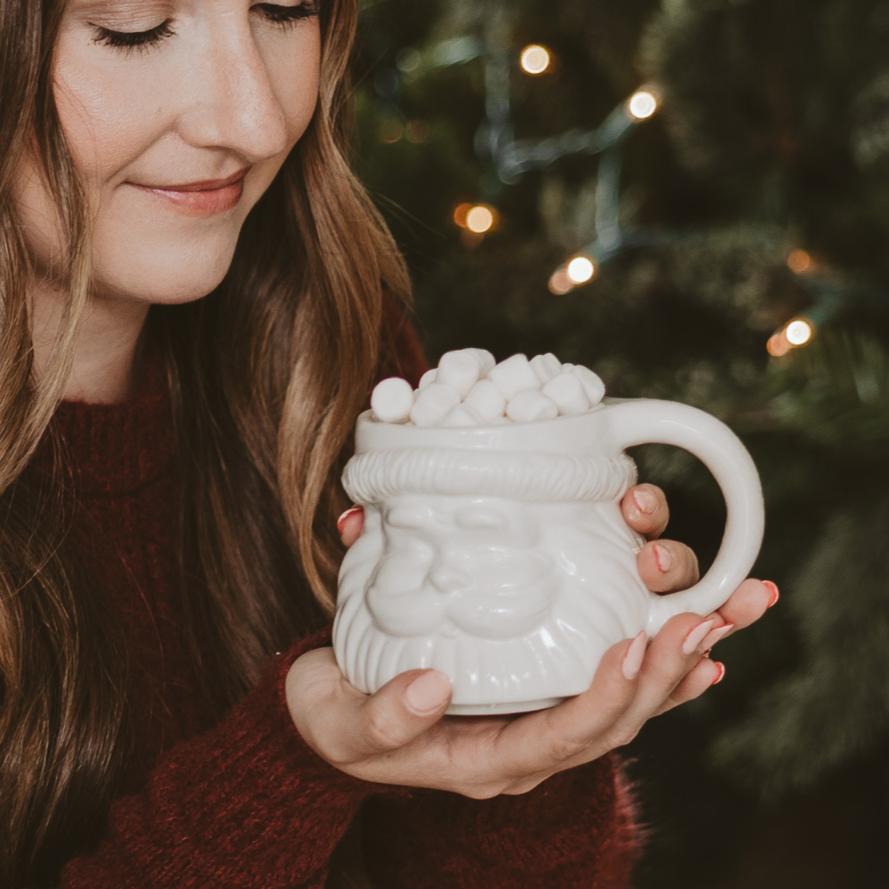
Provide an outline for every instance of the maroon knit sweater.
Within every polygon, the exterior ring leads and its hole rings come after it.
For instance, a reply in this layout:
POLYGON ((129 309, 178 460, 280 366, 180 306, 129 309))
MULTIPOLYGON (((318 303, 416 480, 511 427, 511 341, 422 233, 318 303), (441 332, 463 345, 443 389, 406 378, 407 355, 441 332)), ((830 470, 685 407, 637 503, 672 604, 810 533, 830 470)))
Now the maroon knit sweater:
MULTIPOLYGON (((229 887, 241 889, 285 889, 324 886, 329 858, 363 800, 373 795, 373 812, 363 835, 373 881, 382 889, 441 887, 456 889, 512 887, 623 889, 628 883, 634 842, 630 802, 610 757, 553 777, 529 794, 477 801, 442 791, 396 789, 357 780, 335 769, 312 751, 296 732, 285 704, 284 679, 291 664, 303 652, 330 644, 330 628, 271 658, 264 678, 224 719, 202 734, 199 726, 211 724, 190 669, 182 633, 176 580, 174 463, 175 453, 168 399, 160 367, 150 365, 137 395, 124 404, 104 405, 65 402, 56 417, 76 463, 82 492, 80 526, 92 550, 87 554, 96 571, 97 593, 108 597, 121 616, 131 656, 131 692, 135 745, 129 764, 125 795, 114 802, 108 827, 96 852, 68 862, 59 885, 67 889, 229 887)), ((395 343, 404 375, 415 380, 423 369, 422 355, 409 325, 390 326, 386 339, 395 343)))

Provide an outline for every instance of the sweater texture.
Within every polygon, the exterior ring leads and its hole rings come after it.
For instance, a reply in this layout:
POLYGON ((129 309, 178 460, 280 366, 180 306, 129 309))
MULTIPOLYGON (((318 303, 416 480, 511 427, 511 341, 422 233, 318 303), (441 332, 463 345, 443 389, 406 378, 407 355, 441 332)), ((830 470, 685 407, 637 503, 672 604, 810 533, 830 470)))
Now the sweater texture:
MULTIPOLYGON (((139 391, 127 403, 108 405, 64 402, 54 418, 74 465, 79 495, 77 529, 94 576, 96 590, 120 616, 130 656, 130 701, 134 729, 123 794, 113 802, 107 827, 96 850, 68 861, 61 878, 62 889, 194 889, 210 887, 245 889, 321 889, 327 879, 329 858, 362 805, 361 843, 373 883, 382 889, 441 887, 460 889, 520 887, 626 889, 635 845, 631 798, 610 755, 553 777, 528 794, 476 801, 442 791, 386 787, 352 778, 326 763, 302 740, 292 724, 285 701, 284 680, 293 661, 308 650, 330 644, 330 628, 296 643, 287 653, 270 653, 265 677, 220 721, 214 721, 199 693, 182 630, 181 594, 177 585, 175 447, 167 388, 159 362, 147 363, 139 391)), ((415 382, 426 366, 411 326, 390 305, 382 341, 390 353, 385 367, 415 382)))

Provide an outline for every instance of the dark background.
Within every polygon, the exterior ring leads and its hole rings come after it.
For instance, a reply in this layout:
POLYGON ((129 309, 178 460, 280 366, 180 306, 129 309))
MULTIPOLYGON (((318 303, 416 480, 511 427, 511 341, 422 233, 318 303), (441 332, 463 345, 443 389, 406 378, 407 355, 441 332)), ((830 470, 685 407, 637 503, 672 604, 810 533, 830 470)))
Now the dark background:
MULTIPOLYGON (((613 395, 669 398, 694 404, 722 418, 740 434, 760 468, 767 502, 767 533, 756 575, 778 582, 783 599, 758 625, 721 643, 715 655, 728 666, 725 681, 697 701, 651 722, 628 751, 652 839, 636 876, 639 889, 808 889, 887 886, 889 810, 889 583, 889 491, 886 456, 889 433, 889 2, 878 0, 374 0, 363 5, 358 59, 356 165, 412 265, 418 326, 432 361, 447 349, 482 345, 502 357, 547 352, 597 370, 613 395), (594 132, 643 86, 660 100, 654 117, 634 124, 605 152, 571 153, 515 177, 505 168, 511 142, 594 132), (548 287, 553 272, 581 252, 597 262, 594 280, 559 296, 548 287), (454 222, 462 203, 490 205, 497 214, 493 230, 476 236, 454 222), (518 64, 523 46, 546 45, 554 59, 548 72, 532 78, 518 64), (812 341, 789 349, 782 331, 798 318, 810 324, 812 341), (605 238, 607 221, 619 222, 620 238, 605 238)), ((650 445, 635 452, 642 478, 664 486, 674 513, 668 535, 694 546, 705 568, 719 545, 725 515, 717 485, 691 456, 650 445)))

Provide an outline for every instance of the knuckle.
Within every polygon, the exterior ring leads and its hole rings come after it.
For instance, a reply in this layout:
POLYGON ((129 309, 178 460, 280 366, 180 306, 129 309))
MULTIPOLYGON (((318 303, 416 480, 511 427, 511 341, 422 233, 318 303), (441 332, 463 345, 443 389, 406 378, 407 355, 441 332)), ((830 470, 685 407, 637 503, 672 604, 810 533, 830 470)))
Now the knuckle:
POLYGON ((374 747, 386 750, 398 748, 403 745, 403 739, 396 720, 392 716, 377 709, 371 708, 365 717, 365 735, 368 742, 374 747))
POLYGON ((558 762, 562 762, 570 760, 580 755, 586 750, 588 745, 585 739, 557 736, 551 740, 549 748, 550 753, 553 759, 558 762))
POLYGON ((614 729, 607 735, 607 745, 609 749, 617 749, 629 745, 637 736, 639 732, 639 728, 621 726, 614 729))
POLYGON ((505 792, 506 788, 503 784, 491 784, 469 786, 459 791, 460 794, 474 800, 479 800, 479 801, 492 799, 500 795, 505 792))

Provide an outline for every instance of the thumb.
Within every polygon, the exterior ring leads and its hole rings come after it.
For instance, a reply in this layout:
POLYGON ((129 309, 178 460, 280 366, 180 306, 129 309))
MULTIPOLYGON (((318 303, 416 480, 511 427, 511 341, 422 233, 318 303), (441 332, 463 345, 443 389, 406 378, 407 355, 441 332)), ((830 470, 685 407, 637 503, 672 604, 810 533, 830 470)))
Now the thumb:
POLYGON ((450 703, 452 690, 449 678, 442 672, 430 669, 408 671, 397 676, 375 693, 365 699, 360 708, 359 735, 356 746, 367 755, 374 755, 403 747, 425 732, 441 718, 450 703))

